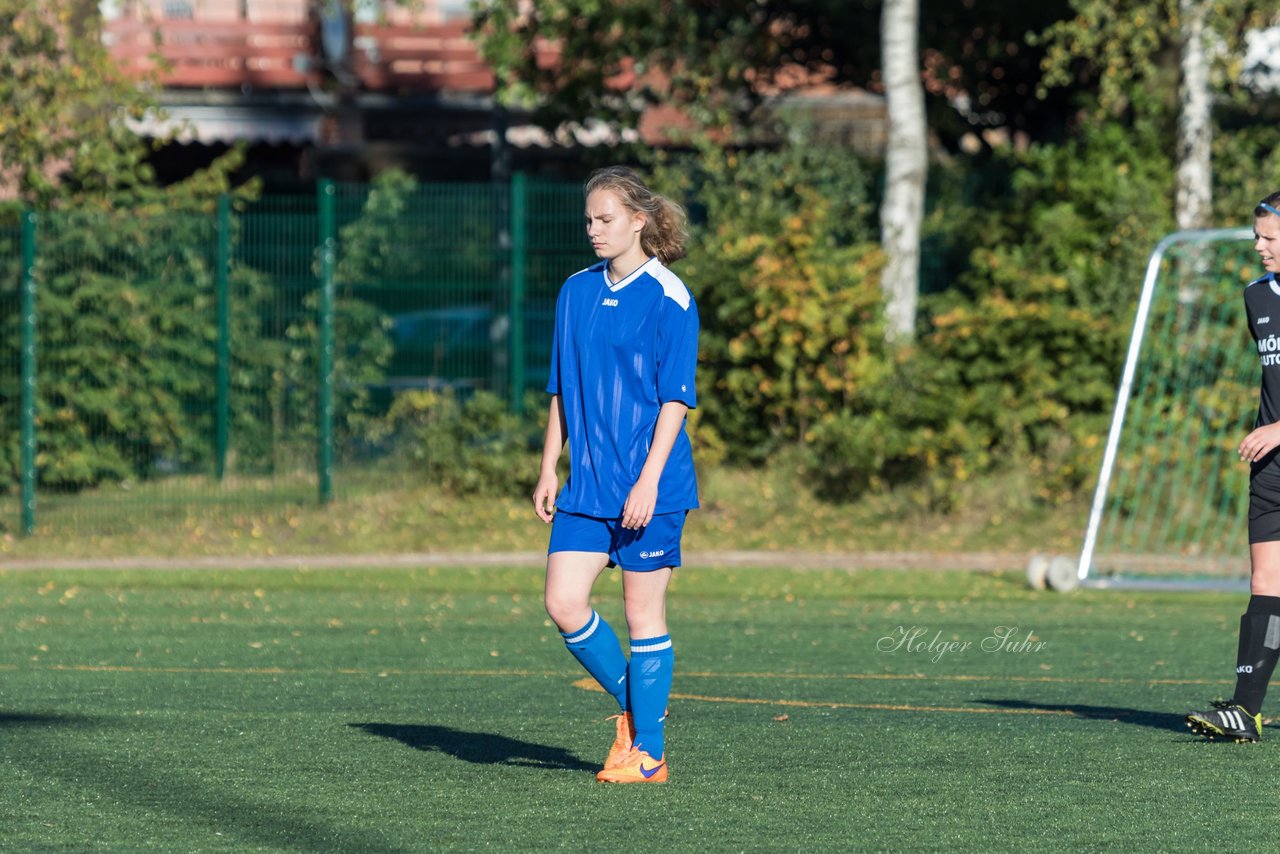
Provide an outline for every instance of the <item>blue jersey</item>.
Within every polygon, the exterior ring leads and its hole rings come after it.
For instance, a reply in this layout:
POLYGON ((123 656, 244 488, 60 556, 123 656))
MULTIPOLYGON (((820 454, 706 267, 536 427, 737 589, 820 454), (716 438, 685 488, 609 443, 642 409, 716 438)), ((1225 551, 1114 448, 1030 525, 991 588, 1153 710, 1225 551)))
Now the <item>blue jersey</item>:
MULTIPOLYGON (((694 409, 698 321, 696 303, 682 281, 654 257, 617 284, 609 282, 605 261, 569 277, 559 292, 547 393, 562 396, 570 458, 569 476, 556 502, 557 509, 598 518, 620 518, 627 497, 646 462, 661 405, 677 400, 694 409)), ((656 515, 698 507, 696 481, 689 437, 682 427, 659 479, 656 515)))

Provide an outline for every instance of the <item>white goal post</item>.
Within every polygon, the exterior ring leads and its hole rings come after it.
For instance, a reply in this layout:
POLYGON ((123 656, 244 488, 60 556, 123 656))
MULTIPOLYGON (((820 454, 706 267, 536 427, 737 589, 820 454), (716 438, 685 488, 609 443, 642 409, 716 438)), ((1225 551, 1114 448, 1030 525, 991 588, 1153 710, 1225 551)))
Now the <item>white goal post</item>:
POLYGON ((1241 288, 1263 273, 1251 248, 1252 230, 1236 228, 1176 232, 1160 240, 1147 265, 1077 569, 1078 580, 1083 583, 1092 573, 1158 570, 1238 575, 1248 549, 1243 536, 1247 470, 1229 453, 1251 424, 1257 407, 1258 359, 1246 326, 1241 288))

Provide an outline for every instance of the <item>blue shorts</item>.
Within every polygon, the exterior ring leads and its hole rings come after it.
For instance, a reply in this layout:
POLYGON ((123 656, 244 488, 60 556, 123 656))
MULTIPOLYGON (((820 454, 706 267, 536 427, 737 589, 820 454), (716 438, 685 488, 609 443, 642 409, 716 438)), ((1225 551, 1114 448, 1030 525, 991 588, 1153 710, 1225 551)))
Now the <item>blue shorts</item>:
POLYGON ((621 519, 607 519, 557 511, 552 524, 548 554, 564 551, 604 553, 609 557, 609 566, 618 566, 627 571, 645 572, 667 567, 678 567, 681 563, 681 539, 687 511, 681 511, 653 516, 648 525, 639 529, 622 528, 621 519))

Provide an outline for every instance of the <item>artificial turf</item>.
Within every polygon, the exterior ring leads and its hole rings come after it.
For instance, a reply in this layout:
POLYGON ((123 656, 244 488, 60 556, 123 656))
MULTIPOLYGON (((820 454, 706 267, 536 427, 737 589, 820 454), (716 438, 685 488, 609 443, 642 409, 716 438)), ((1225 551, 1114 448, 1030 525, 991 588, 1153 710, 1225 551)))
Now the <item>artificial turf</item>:
MULTIPOLYGON (((1266 838, 1271 828, 1269 784, 1280 757, 1280 730, 1267 727, 1261 745, 1207 744, 1187 733, 1181 714, 1230 691, 1242 594, 1117 591, 1033 592, 1014 574, 683 568, 672 586, 668 615, 676 649, 676 674, 667 739, 672 782, 659 786, 606 786, 593 777, 611 739, 610 699, 589 689, 541 609, 539 569, 353 569, 338 571, 0 571, 0 846, 8 850, 135 851, 543 849, 746 850, 1184 850, 1266 838)), ((615 573, 598 583, 598 609, 624 634, 615 573)))

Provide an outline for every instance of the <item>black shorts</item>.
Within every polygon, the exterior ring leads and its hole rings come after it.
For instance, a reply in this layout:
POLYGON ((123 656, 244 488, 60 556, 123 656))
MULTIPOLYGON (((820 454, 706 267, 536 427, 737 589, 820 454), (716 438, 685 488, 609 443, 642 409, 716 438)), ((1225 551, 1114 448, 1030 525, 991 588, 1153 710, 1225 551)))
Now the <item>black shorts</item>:
POLYGON ((1280 541, 1280 462, 1280 458, 1273 452, 1251 468, 1250 479, 1248 524, 1250 544, 1272 541, 1280 541))

